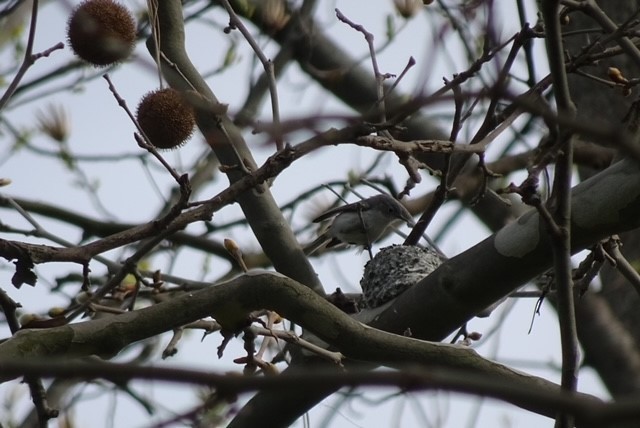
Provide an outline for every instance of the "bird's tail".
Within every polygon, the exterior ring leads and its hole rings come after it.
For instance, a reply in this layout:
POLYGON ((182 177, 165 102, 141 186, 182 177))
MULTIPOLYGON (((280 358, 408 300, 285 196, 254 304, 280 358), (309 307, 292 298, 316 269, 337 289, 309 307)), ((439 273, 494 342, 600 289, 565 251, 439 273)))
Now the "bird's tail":
POLYGON ((321 234, 313 241, 305 246, 303 250, 306 255, 310 255, 317 251, 317 250, 321 248, 329 242, 331 241, 331 238, 326 232, 321 234))

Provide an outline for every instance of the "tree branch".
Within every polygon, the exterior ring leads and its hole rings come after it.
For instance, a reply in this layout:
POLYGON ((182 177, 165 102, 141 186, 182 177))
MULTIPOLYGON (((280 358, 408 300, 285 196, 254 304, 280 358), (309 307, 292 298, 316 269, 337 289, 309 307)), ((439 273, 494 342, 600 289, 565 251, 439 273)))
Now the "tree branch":
MULTIPOLYGON (((320 294, 325 293, 309 261, 304 254, 286 220, 277 206, 266 185, 261 183, 256 185, 253 191, 238 194, 236 198, 261 246, 278 271, 307 285, 320 294)), ((191 62, 186 53, 184 44, 185 39, 181 0, 166 0, 158 3, 159 44, 162 55, 166 60, 159 64, 163 74, 171 86, 178 90, 195 90, 212 104, 219 104, 218 100, 191 62)), ((223 166, 230 167, 227 171, 230 182, 235 183, 257 168, 252 155, 238 129, 227 115, 212 113, 208 106, 196 106, 196 123, 223 166)), ((152 36, 146 41, 153 58, 156 47, 152 36)))
MULTIPOLYGON (((495 385, 505 384, 528 390, 536 395, 559 394, 559 387, 551 382, 519 372, 482 358, 467 347, 427 342, 372 329, 352 319, 309 289, 290 279, 274 273, 249 273, 222 284, 180 296, 144 309, 95 320, 48 329, 29 329, 21 331, 0 345, 0 366, 3 380, 11 379, 4 367, 22 361, 41 358, 54 359, 60 357, 68 358, 95 355, 108 359, 130 344, 211 315, 223 326, 223 331, 234 332, 243 325, 249 313, 259 309, 273 310, 300 325, 336 347, 351 360, 382 363, 391 367, 402 368, 408 364, 447 367, 472 374, 491 376, 495 385)), ((554 409, 533 400, 506 392, 500 393, 500 398, 517 405, 548 416, 553 415, 554 409)), ((599 402, 588 395, 576 394, 584 400, 599 402)))

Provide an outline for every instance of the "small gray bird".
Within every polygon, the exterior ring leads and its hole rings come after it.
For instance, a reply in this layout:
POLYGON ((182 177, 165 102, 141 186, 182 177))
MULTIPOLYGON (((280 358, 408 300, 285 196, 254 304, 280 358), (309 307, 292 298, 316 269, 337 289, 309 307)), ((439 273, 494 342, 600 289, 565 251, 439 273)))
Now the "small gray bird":
POLYGON ((414 221, 409 212, 394 198, 386 194, 381 194, 360 201, 331 209, 325 212, 313 220, 314 224, 334 217, 328 228, 315 240, 304 248, 305 254, 311 254, 326 244, 326 247, 331 247, 342 243, 360 245, 370 249, 370 245, 381 237, 386 229, 404 221, 409 225, 413 225, 414 221))

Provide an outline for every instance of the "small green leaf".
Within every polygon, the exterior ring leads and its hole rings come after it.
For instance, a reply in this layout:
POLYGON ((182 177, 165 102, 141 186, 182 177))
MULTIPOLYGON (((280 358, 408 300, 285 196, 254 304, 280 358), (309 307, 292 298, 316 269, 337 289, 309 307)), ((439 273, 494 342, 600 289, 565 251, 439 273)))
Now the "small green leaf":
POLYGON ((395 21, 395 20, 392 14, 387 14, 386 19, 386 31, 387 39, 389 40, 393 40, 396 34, 395 21))

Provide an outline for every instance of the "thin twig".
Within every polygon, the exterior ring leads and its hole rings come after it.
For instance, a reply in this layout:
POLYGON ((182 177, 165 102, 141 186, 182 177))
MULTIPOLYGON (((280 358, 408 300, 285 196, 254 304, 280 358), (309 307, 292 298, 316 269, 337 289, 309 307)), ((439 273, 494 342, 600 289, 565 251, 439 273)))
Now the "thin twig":
MULTIPOLYGON (((11 197, 0 195, 0 199, 3 199, 7 201, 8 205, 12 206, 23 218, 33 226, 34 230, 29 233, 30 235, 46 239, 67 248, 74 248, 76 244, 61 238, 51 233, 45 228, 40 225, 33 217, 33 216, 11 197)), ((101 263, 110 269, 114 269, 118 264, 102 256, 96 255, 92 257, 92 258, 101 263)))
POLYGON ((256 334, 283 340, 289 343, 297 345, 336 364, 340 365, 344 359, 344 355, 339 352, 330 351, 312 343, 300 337, 292 331, 284 330, 276 330, 264 328, 263 327, 251 326, 251 328, 256 334))
POLYGON ((29 33, 23 61, 19 69, 14 78, 3 95, 0 99, 0 111, 2 111, 12 97, 18 86, 21 80, 29 68, 41 57, 47 57, 56 50, 63 49, 64 45, 61 41, 48 49, 36 54, 33 54, 33 48, 37 23, 38 7, 39 3, 38 0, 33 0, 33 1, 29 33))
POLYGON ((164 167, 179 184, 183 183, 181 177, 175 170, 159 153, 147 137, 133 114, 129 109, 124 99, 119 95, 108 74, 104 74, 103 77, 108 83, 109 90, 111 91, 118 104, 127 114, 140 133, 141 137, 136 134, 134 135, 137 143, 143 148, 150 152, 164 167))
POLYGON ((153 39, 156 47, 154 60, 155 59, 157 66, 158 77, 159 83, 159 87, 162 88, 163 86, 163 82, 161 66, 160 56, 162 49, 160 42, 160 38, 159 31, 160 31, 157 12, 158 7, 157 0, 147 0, 148 16, 149 21, 151 29, 153 39))
POLYGON ((352 21, 343 14, 340 10, 336 8, 335 12, 338 19, 351 27, 358 32, 362 33, 367 43, 374 73, 374 78, 376 82, 378 115, 379 115, 378 120, 382 123, 386 121, 386 109, 384 101, 384 81, 387 76, 382 74, 379 69, 374 43, 374 38, 373 34, 367 31, 363 26, 352 21))
MULTIPOLYGON (((560 148, 556 160, 553 193, 555 204, 553 211, 553 220, 548 220, 548 225, 557 224, 557 232, 551 229, 551 237, 554 262, 554 273, 556 283, 562 354, 562 365, 561 386, 564 390, 574 392, 577 388, 579 355, 574 303, 571 257, 571 179, 573 162, 572 133, 561 126, 556 125, 557 129, 551 129, 551 135, 558 139, 557 144, 560 148)), ((545 40, 554 87, 554 92, 559 115, 571 118, 575 117, 576 109, 571 99, 564 61, 564 56, 559 14, 559 0, 542 0, 541 11, 545 25, 546 35, 545 40)), ((556 418, 555 428, 569 428, 574 426, 574 415, 567 413, 559 413, 556 418)))
POLYGON ((625 257, 620 250, 620 238, 616 236, 604 244, 605 251, 614 259, 616 269, 624 276, 640 295, 640 275, 636 269, 625 257))
POLYGON ((273 121, 275 128, 274 137, 277 151, 284 149, 284 144, 280 127, 279 101, 276 82, 273 62, 267 58, 249 31, 234 11, 228 0, 222 0, 222 4, 229 15, 230 19, 230 28, 237 28, 247 41, 255 53, 262 65, 268 79, 269 89, 271 96, 271 102, 273 121))

